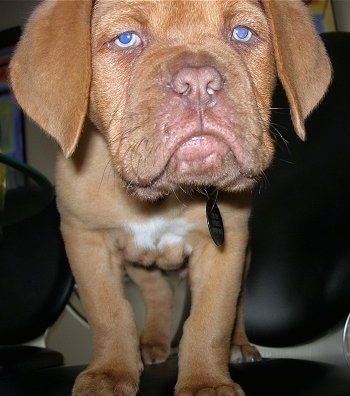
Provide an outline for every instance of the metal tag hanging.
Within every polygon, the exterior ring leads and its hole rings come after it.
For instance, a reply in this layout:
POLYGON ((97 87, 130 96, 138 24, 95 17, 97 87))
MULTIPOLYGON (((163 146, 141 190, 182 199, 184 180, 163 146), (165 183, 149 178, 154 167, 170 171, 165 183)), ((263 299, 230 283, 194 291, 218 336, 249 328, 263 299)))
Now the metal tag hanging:
POLYGON ((223 245, 224 241, 224 228, 222 219, 220 211, 218 206, 216 202, 217 200, 217 190, 211 187, 206 189, 207 196, 206 213, 207 223, 210 234, 215 244, 219 246, 223 245))

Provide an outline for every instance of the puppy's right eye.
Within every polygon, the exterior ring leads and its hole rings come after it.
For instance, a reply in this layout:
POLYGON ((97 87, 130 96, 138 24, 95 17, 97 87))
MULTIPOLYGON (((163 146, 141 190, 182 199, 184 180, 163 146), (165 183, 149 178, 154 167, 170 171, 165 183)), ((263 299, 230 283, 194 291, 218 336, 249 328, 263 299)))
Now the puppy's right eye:
POLYGON ((116 37, 115 41, 114 39, 114 44, 121 48, 129 48, 138 46, 141 42, 140 38, 136 33, 132 32, 125 32, 116 37))

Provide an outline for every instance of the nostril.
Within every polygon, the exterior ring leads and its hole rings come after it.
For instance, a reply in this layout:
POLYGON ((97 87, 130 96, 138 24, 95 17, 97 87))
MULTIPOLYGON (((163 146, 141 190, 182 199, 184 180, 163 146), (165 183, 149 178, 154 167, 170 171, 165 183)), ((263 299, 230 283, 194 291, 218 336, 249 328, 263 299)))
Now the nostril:
POLYGON ((223 78, 222 77, 215 69, 211 68, 210 69, 207 76, 208 83, 207 84, 207 94, 212 95, 216 92, 222 89, 224 82, 223 78))
POLYGON ((224 84, 223 79, 220 77, 221 78, 216 80, 216 79, 209 82, 206 88, 206 93, 207 91, 208 95, 214 95, 217 91, 221 90, 224 84))
POLYGON ((171 81, 170 86, 173 90, 175 92, 181 95, 187 95, 195 88, 197 77, 195 71, 192 70, 192 68, 187 67, 181 69, 177 72, 176 72, 171 81))
POLYGON ((174 79, 170 85, 170 86, 175 92, 181 95, 187 95, 190 93, 191 89, 191 83, 185 80, 181 79, 174 79))
POLYGON ((216 90, 208 85, 207 89, 207 93, 210 95, 214 95, 216 91, 216 90))

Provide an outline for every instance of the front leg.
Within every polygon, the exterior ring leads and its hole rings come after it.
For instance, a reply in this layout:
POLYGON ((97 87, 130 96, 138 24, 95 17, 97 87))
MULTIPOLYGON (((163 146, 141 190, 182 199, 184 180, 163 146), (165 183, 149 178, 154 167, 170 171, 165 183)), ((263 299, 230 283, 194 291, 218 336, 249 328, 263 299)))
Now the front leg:
POLYGON ((74 275, 78 285, 82 302, 87 314, 92 333, 93 347, 93 357, 87 369, 78 376, 73 389, 73 396, 135 396, 137 392, 139 379, 139 372, 142 366, 139 352, 137 332, 131 307, 123 295, 122 274, 122 257, 113 252, 113 244, 107 231, 99 231, 85 230, 71 225, 63 224, 62 229, 67 252, 74 275))
POLYGON ((237 305, 236 320, 234 326, 231 343, 230 360, 231 363, 235 363, 252 362, 259 361, 262 359, 260 354, 257 348, 249 342, 246 332, 245 327, 244 310, 243 312, 244 304, 244 300, 245 288, 246 280, 249 268, 250 260, 250 254, 248 254, 246 260, 245 269, 241 289, 238 300, 237 305))
POLYGON ((243 396, 244 394, 240 386, 231 380, 228 368, 230 344, 230 339, 235 318, 237 302, 241 287, 248 234, 245 225, 242 228, 226 235, 226 245, 221 248, 216 247, 211 239, 203 237, 196 245, 190 263, 190 277, 192 297, 191 313, 185 325, 183 337, 180 345, 179 366, 179 374, 176 390, 176 396, 192 396, 196 395, 207 396, 219 395, 234 396, 243 396))
POLYGON ((238 363, 253 362, 263 360, 258 350, 255 346, 250 343, 245 330, 245 325, 243 309, 244 303, 244 288, 242 285, 242 291, 240 294, 237 305, 236 321, 234 327, 231 343, 230 360, 231 363, 238 363))

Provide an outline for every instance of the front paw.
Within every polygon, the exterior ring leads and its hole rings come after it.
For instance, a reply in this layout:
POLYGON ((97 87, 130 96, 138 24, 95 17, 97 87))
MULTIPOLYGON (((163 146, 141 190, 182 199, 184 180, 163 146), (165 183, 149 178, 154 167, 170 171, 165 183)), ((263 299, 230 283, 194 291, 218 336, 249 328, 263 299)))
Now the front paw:
POLYGON ((170 353, 170 344, 166 342, 166 343, 159 342, 155 342, 153 343, 142 343, 141 346, 141 353, 143 362, 148 365, 157 364, 161 363, 167 360, 168 357, 170 353))
POLYGON ((230 358, 230 362, 233 363, 239 363, 252 362, 259 361, 262 359, 260 354, 257 348, 254 346, 250 344, 246 344, 242 345, 234 345, 231 347, 230 358))
POLYGON ((72 396, 135 396, 138 389, 138 377, 136 377, 131 374, 117 372, 113 370, 88 370, 81 373, 77 378, 72 391, 72 396))
POLYGON ((213 386, 208 387, 204 385, 202 386, 186 387, 178 390, 175 394, 175 396, 244 396, 244 392, 238 384, 232 382, 232 384, 213 386))

